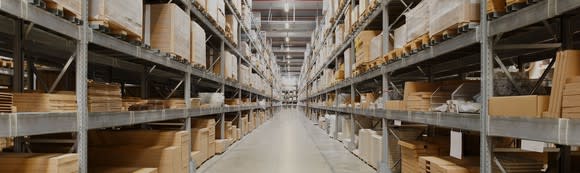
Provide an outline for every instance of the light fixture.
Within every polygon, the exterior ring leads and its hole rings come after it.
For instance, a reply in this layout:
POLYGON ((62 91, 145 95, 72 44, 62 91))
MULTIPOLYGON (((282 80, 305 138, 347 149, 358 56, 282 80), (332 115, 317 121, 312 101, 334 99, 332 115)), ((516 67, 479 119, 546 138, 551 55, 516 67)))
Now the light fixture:
POLYGON ((291 40, 290 39, 289 37, 286 37, 285 40, 287 43, 291 40))
POLYGON ((289 5, 287 1, 284 6, 284 10, 285 12, 289 12, 289 5))
POLYGON ((287 55, 287 58, 289 59, 293 58, 289 55, 287 55))
POLYGON ((289 29, 290 26, 288 22, 285 23, 285 28, 288 29, 289 29))

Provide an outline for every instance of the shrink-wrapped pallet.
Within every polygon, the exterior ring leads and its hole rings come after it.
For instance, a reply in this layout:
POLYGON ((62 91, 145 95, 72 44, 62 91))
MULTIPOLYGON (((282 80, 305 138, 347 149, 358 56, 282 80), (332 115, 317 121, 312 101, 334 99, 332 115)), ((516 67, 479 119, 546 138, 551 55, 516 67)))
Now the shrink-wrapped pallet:
POLYGON ((221 63, 224 62, 225 62, 224 77, 228 78, 229 79, 235 80, 239 79, 237 77, 237 57, 228 52, 225 52, 225 56, 221 58, 217 61, 213 67, 213 72, 216 74, 220 74, 221 72, 221 63))
POLYGON ((376 58, 382 58, 383 52, 383 33, 380 34, 372 38, 370 44, 370 55, 369 60, 372 60, 376 58))
POLYGON ((478 0, 438 0, 437 3, 431 3, 429 7, 429 34, 434 35, 440 33, 448 29, 456 30, 458 26, 472 22, 478 22, 480 17, 480 4, 478 0))
POLYGON ((210 107, 219 107, 223 106, 225 97, 224 97, 223 93, 200 93, 197 95, 199 95, 201 102, 202 105, 207 105, 210 107))
POLYGON ((206 7, 206 0, 195 0, 196 3, 199 3, 200 7, 201 7, 205 9, 206 7))
POLYGON ((239 74, 241 82, 240 80, 240 82, 243 84, 249 85, 250 84, 251 72, 250 68, 244 65, 241 65, 240 68, 240 74, 239 74))
POLYGON ((151 47, 155 48, 168 53, 179 56, 186 59, 190 57, 190 53, 191 25, 189 15, 182 10, 175 4, 154 4, 146 6, 150 6, 151 12, 151 47))
POLYGON ((380 33, 380 31, 376 31, 368 30, 367 31, 363 31, 356 37, 355 41, 356 59, 356 63, 363 63, 373 60, 371 59, 375 57, 370 57, 371 45, 371 40, 380 33))
POLYGON ((410 10, 406 13, 406 19, 407 39, 410 41, 415 39, 426 34, 428 34, 429 30, 429 8, 432 3, 433 5, 432 1, 422 1, 414 8, 410 10))
POLYGON ((344 31, 345 33, 344 26, 346 25, 342 24, 338 24, 336 28, 335 29, 335 42, 337 45, 341 45, 344 41, 344 35, 345 37, 344 31))
POLYGON ((94 23, 101 24, 106 26, 113 31, 117 32, 118 31, 126 32, 128 37, 132 39, 141 41, 143 37, 143 2, 140 0, 126 0, 122 1, 116 0, 89 0, 89 22, 94 23))
POLYGON ((227 25, 229 25, 231 29, 232 39, 235 42, 233 43, 238 43, 238 24, 239 26, 238 21, 234 15, 227 15, 226 17, 226 21, 227 25))
POLYGON ((396 49, 403 48, 404 46, 408 41, 406 32, 407 32, 406 24, 403 25, 399 27, 400 28, 395 29, 394 34, 394 48, 396 49))
POLYGON ((201 26, 195 22, 191 21, 191 58, 190 60, 191 64, 196 64, 205 67, 206 63, 206 46, 205 41, 206 37, 205 32, 201 26))
MULTIPOLYGON (((219 0, 206 0, 206 7, 207 13, 208 13, 210 18, 211 18, 217 22, 218 10, 218 1, 221 1, 219 0)), ((222 1, 224 0, 220 0, 222 1)))
POLYGON ((81 10, 82 5, 82 1, 80 0, 45 0, 46 6, 49 8, 54 9, 63 10, 65 14, 69 13, 78 18, 81 18, 82 12, 82 8, 81 10))

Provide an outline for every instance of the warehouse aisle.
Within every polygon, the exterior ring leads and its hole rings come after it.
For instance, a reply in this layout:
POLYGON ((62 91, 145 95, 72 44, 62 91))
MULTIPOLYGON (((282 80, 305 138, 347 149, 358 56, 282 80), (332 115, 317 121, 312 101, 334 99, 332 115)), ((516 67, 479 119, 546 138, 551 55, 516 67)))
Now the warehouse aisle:
POLYGON ((320 129, 315 126, 303 116, 304 113, 295 109, 288 109, 280 112, 271 121, 266 123, 254 131, 239 142, 233 145, 225 154, 216 156, 204 163, 198 170, 199 173, 312 173, 366 173, 377 172, 347 151, 340 142, 330 138, 320 129))

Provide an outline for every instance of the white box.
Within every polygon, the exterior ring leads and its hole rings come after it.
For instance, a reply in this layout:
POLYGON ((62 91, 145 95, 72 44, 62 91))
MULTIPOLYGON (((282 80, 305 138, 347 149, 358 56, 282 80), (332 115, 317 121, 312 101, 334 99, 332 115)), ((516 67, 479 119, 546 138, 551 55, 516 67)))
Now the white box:
POLYGON ((190 60, 191 64, 196 64, 201 65, 205 67, 206 65, 206 46, 205 41, 206 37, 205 32, 202 27, 195 22, 191 21, 191 56, 190 60))

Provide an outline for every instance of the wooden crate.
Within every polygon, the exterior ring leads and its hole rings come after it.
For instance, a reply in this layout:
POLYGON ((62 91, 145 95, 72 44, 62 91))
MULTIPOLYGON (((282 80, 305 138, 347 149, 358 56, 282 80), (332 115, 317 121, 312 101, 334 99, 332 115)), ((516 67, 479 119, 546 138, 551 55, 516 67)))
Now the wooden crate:
POLYGON ((78 172, 78 154, 47 154, 25 153, 0 153, 0 172, 11 172, 34 173, 38 172, 53 173, 74 173, 78 172))
POLYGON ((191 25, 189 15, 186 13, 175 4, 169 3, 171 4, 157 4, 147 5, 151 10, 151 47, 181 58, 182 59, 190 59, 190 53, 191 25))
POLYGON ((103 26, 109 29, 112 33, 128 37, 126 38, 132 41, 143 42, 143 2, 140 0, 127 0, 123 1, 113 0, 89 0, 89 21, 91 25, 103 26))

